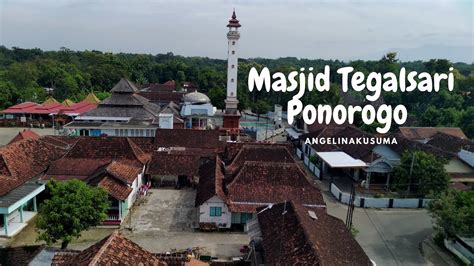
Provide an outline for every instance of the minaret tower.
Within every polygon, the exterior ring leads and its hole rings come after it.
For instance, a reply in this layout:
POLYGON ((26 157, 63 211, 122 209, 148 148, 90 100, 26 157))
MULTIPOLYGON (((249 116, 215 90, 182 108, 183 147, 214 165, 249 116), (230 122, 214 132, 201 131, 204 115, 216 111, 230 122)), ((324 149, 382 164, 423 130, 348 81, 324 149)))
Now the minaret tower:
POLYGON ((228 55, 227 78, 227 94, 225 102, 224 124, 223 127, 229 129, 239 129, 239 122, 240 114, 237 108, 238 107, 237 92, 237 84, 238 62, 237 47, 238 49, 238 41, 240 37, 238 30, 241 26, 238 19, 236 18, 235 9, 227 26, 229 30, 227 34, 228 44, 228 55))
POLYGON ((227 96, 225 101, 226 105, 226 110, 231 109, 237 109, 238 100, 237 99, 237 83, 238 61, 237 50, 238 46, 238 42, 240 35, 237 28, 242 27, 236 17, 235 10, 227 26, 229 30, 227 34, 228 44, 228 55, 227 78, 227 96))

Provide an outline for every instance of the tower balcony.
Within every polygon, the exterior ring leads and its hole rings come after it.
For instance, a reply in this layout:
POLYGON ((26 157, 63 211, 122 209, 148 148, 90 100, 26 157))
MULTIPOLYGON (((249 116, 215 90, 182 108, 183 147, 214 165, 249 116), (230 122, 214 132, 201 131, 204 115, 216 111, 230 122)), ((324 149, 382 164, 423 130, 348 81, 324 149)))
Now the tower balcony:
POLYGON ((227 37, 228 39, 237 40, 240 38, 240 33, 237 31, 230 31, 227 33, 227 37))

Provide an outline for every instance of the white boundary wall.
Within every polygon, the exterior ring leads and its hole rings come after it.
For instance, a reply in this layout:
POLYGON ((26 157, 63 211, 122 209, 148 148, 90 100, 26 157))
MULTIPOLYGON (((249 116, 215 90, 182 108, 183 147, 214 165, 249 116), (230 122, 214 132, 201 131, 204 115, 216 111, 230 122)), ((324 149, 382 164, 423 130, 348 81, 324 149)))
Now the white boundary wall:
MULTIPOLYGON (((419 208, 421 200, 421 207, 426 208, 431 199, 423 199, 411 198, 407 199, 391 198, 379 198, 367 197, 355 196, 354 203, 355 207, 374 208, 419 208)), ((331 193, 336 199, 345 204, 349 204, 350 197, 350 193, 342 192, 335 184, 331 184, 331 188, 330 189, 331 193)))

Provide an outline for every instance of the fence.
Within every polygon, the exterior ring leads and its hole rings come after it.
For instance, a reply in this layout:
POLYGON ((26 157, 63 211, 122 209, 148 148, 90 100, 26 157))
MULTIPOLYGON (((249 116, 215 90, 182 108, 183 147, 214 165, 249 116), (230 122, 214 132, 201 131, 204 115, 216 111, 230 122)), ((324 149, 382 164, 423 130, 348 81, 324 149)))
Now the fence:
POLYGON ((309 156, 308 158, 305 154, 304 155, 300 149, 296 149, 296 153, 298 158, 302 158, 304 163, 307 167, 309 171, 315 175, 316 177, 320 178, 320 173, 321 173, 320 169, 309 160, 309 156))
MULTIPOLYGON (((376 198, 356 195, 354 200, 354 204, 356 207, 369 208, 426 208, 431 199, 417 198, 409 198, 405 199, 395 198, 376 198)), ((341 202, 345 204, 349 204, 350 194, 342 191, 334 184, 332 182, 330 189, 332 195, 341 202)))

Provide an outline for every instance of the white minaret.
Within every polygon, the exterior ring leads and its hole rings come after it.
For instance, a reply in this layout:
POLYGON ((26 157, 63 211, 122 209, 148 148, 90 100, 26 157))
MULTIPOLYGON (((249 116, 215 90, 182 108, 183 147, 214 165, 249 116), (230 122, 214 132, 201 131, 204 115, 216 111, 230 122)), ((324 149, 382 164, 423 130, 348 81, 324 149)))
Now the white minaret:
POLYGON ((240 37, 240 33, 238 32, 238 28, 242 26, 236 18, 235 9, 229 22, 227 26, 229 30, 227 34, 228 44, 228 56, 227 79, 227 96, 225 102, 225 107, 227 111, 233 110, 237 109, 238 102, 237 97, 237 84, 238 62, 238 54, 237 56, 238 41, 240 37))

